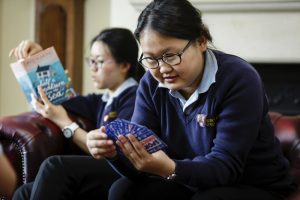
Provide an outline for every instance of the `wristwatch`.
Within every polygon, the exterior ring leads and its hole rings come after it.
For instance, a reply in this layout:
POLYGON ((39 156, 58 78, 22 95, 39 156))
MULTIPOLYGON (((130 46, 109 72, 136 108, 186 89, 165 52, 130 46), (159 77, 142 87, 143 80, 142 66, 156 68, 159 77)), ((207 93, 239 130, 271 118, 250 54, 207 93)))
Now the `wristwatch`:
POLYGON ((173 172, 169 175, 166 177, 164 178, 168 181, 174 181, 174 180, 177 176, 176 170, 177 166, 177 164, 175 161, 175 168, 173 172))
POLYGON ((62 130, 64 137, 68 139, 72 138, 72 137, 74 134, 75 130, 79 128, 79 125, 76 123, 74 122, 69 125, 64 127, 62 130))
POLYGON ((166 180, 171 181, 173 181, 176 177, 177 176, 175 170, 173 173, 166 177, 166 180))

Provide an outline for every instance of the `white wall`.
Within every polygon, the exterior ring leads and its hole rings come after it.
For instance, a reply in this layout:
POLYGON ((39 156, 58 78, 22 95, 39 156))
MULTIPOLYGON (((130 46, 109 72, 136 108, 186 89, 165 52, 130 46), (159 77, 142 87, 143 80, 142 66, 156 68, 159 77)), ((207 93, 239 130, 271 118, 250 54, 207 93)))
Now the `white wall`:
POLYGON ((238 55, 252 62, 300 62, 300 9, 299 12, 290 12, 292 13, 282 12, 256 13, 210 13, 203 13, 203 18, 210 30, 216 47, 229 53, 238 55))
POLYGON ((9 114, 18 113, 28 109, 28 104, 27 106, 26 100, 21 90, 14 77, 9 65, 10 62, 14 61, 13 59, 9 59, 8 54, 11 48, 15 47, 21 40, 26 39, 33 39, 33 19, 34 7, 33 0, 1 0, 0 13, 1 26, 0 45, 0 56, 1 54, 0 65, 0 116, 9 114))
MULTIPOLYGON (((1 108, 2 102, 1 104, 2 100, 1 98, 2 94, 2 85, 3 85, 1 81, 2 80, 1 75, 2 74, 5 72, 3 71, 1 65, 2 67, 2 63, 0 61, 0 114, 1 112, 1 108)), ((2 4, 3 4, 1 0, 0 3, 0 27, 4 27, 2 25, 2 4)), ((2 56, 2 31, 0 31, 0 56, 2 56)), ((1 117, 1 113, 0 115, 1 117)))
MULTIPOLYGON (((110 23, 110 0, 85 0, 85 8, 84 13, 85 11, 84 28, 84 55, 82 56, 86 57, 89 56, 90 40, 95 36, 103 29, 109 27, 110 23)), ((85 94, 95 92, 99 92, 93 86, 92 79, 91 81, 90 75, 90 71, 86 63, 84 61, 83 66, 84 64, 83 77, 83 94, 85 94)))
POLYGON ((111 26, 117 26, 127 28, 131 30, 132 31, 134 31, 137 24, 137 21, 139 13, 130 3, 130 0, 111 0, 111 15, 110 13, 111 19, 111 26))

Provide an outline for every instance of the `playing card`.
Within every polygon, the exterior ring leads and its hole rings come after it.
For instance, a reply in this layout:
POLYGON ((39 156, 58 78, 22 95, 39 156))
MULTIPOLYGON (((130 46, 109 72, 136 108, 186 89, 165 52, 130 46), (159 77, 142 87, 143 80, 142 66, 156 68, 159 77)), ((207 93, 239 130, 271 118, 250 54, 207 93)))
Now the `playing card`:
POLYGON ((161 149, 163 149, 167 147, 167 145, 154 133, 149 129, 146 127, 126 120, 120 119, 116 119, 105 126, 106 130, 106 133, 111 140, 116 141, 119 134, 121 134, 125 136, 130 133, 136 137, 138 141, 142 142, 141 143, 149 153, 153 153, 161 149))

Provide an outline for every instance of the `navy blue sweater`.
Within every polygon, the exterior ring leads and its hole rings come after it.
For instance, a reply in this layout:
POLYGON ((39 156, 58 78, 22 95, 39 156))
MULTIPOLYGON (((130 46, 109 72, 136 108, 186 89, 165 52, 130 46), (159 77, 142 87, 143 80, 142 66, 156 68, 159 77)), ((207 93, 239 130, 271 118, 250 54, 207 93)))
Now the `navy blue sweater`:
MULTIPOLYGON (((179 100, 171 96, 166 88, 158 87, 158 83, 148 71, 141 81, 138 89, 135 108, 132 120, 149 128, 159 135, 168 146, 166 152, 170 158, 174 159, 176 163, 176 181, 186 185, 198 188, 214 187, 223 185, 242 184, 254 185, 263 188, 273 190, 288 190, 292 183, 291 178, 288 174, 288 162, 282 154, 279 142, 274 135, 274 130, 268 114, 268 105, 262 81, 257 73, 250 64, 238 57, 214 51, 218 65, 218 70, 216 76, 216 82, 212 84, 207 92, 200 94, 199 98, 193 105, 192 111, 187 115, 183 113, 179 100)), ((124 157, 112 162, 121 174, 130 178, 136 178, 142 174, 124 164, 124 157)))
POLYGON ((86 96, 78 96, 63 103, 63 107, 69 112, 74 114, 88 119, 94 123, 97 128, 101 127, 117 118, 121 118, 123 119, 130 120, 133 112, 136 95, 137 86, 133 86, 124 90, 121 94, 114 98, 111 104, 105 108, 106 102, 102 101, 102 94, 90 94, 86 96), (106 120, 103 119, 106 118, 106 120))

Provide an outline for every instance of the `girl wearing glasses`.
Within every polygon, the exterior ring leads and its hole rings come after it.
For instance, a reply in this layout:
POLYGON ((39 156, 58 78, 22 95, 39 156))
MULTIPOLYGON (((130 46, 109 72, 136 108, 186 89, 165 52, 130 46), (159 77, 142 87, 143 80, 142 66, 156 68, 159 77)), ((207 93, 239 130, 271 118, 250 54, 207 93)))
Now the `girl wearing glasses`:
MULTIPOLYGON (((149 69, 141 81, 138 89, 135 107, 132 121, 150 128, 154 132, 169 146, 165 149, 149 154, 133 135, 119 136, 116 143, 122 151, 122 155, 116 152, 110 158, 110 163, 123 176, 112 185, 109 195, 109 200, 164 200, 169 199, 192 200, 230 200, 235 199, 252 200, 256 199, 273 200, 283 199, 295 188, 288 173, 288 162, 283 155, 278 141, 275 137, 268 111, 267 99, 261 79, 251 65, 241 58, 208 48, 208 43, 213 41, 208 30, 202 21, 200 12, 186 0, 154 0, 143 10, 139 17, 135 35, 140 43, 142 51, 140 62, 143 66, 149 69)), ((90 134, 88 137, 88 147, 93 150, 97 148, 94 142, 89 143, 90 134)), ((96 157, 102 154, 95 150, 90 152, 96 157)))
MULTIPOLYGON (((97 89, 108 89, 104 94, 90 94, 86 96, 78 96, 60 105, 54 105, 49 102, 43 91, 39 88, 42 102, 36 101, 32 102, 33 106, 37 112, 56 123, 62 130, 65 127, 73 128, 72 133, 65 136, 87 152, 86 139, 87 132, 76 125, 68 116, 66 111, 82 116, 93 121, 98 128, 115 119, 120 118, 130 120, 133 110, 138 82, 144 71, 142 67, 138 67, 138 45, 133 35, 129 30, 121 28, 113 28, 104 30, 91 40, 90 57, 86 59, 91 72, 91 77, 97 89)), ((35 182, 23 185, 14 193, 14 198, 19 200, 24 199, 52 200, 59 199, 107 199, 107 195, 108 189, 112 182, 117 179, 118 175, 108 164, 104 159, 97 160, 90 156, 52 156, 43 162, 36 177, 35 182)), ((13 49, 11 53, 18 59, 27 57, 43 49, 37 44, 29 41, 21 42, 17 48, 13 49)), ((106 139, 106 135, 100 134, 99 128, 91 132, 96 133, 99 138, 99 143, 110 144, 106 139)), ((115 147, 111 146, 111 149, 104 153, 103 156, 110 156, 115 147)))

